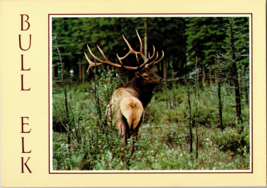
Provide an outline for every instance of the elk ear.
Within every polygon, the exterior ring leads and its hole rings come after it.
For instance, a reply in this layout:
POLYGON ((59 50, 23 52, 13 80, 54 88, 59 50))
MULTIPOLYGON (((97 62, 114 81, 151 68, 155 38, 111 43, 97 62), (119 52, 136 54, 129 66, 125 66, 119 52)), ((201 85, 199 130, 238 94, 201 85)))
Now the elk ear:
POLYGON ((138 78, 140 78, 141 75, 139 71, 137 71, 136 73, 135 71, 135 76, 138 78))
POLYGON ((152 66, 154 67, 150 70, 153 72, 155 72, 157 70, 157 66, 152 66))

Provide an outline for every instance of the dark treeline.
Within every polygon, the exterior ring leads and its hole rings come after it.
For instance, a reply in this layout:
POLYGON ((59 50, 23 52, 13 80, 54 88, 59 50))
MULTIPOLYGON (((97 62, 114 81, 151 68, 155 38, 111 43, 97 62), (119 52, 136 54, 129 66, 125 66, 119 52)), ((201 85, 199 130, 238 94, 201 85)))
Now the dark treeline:
MULTIPOLYGON (((151 55, 153 44, 156 48, 156 51, 160 52, 164 50, 165 56, 164 60, 158 66, 158 72, 162 77, 164 73, 164 62, 167 69, 165 78, 176 77, 181 77, 195 71, 195 59, 198 58, 198 67, 201 71, 202 81, 211 80, 211 75, 215 75, 217 66, 215 59, 215 54, 226 54, 234 50, 236 53, 234 59, 238 60, 237 63, 237 73, 240 69, 244 70, 249 68, 249 21, 248 17, 236 17, 232 18, 218 17, 193 17, 189 18, 175 17, 171 17, 137 18, 133 17, 129 18, 122 17, 120 18, 53 18, 53 36, 57 35, 57 39, 66 68, 68 71, 72 70, 76 80, 81 81, 88 64, 84 56, 84 51, 88 52, 86 44, 88 44, 97 57, 102 57, 97 48, 98 44, 110 60, 119 63, 116 57, 117 52, 121 57, 128 52, 128 48, 122 37, 123 34, 135 49, 139 49, 139 43, 135 31, 137 28, 143 40, 145 35, 147 36, 147 50, 151 55), (230 26, 232 22, 232 31, 230 31, 230 26), (230 48, 234 45, 235 49, 230 48)), ((59 70, 57 66, 54 66, 54 76, 58 76, 59 70)), ((87 80, 94 74, 92 70, 86 78, 87 80)), ((126 64, 131 64, 131 57, 125 63, 126 64)), ((225 71, 229 71, 232 67, 227 66, 225 71)), ((58 53, 55 49, 53 53, 58 53)), ((54 65, 57 62, 53 61, 54 65)), ((100 68, 98 67, 98 73, 100 68)))

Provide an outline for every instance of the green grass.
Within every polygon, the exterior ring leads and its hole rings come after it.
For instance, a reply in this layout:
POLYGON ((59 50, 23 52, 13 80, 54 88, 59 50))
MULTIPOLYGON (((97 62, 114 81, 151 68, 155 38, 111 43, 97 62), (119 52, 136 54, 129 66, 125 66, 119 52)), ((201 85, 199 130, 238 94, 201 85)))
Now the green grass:
POLYGON ((95 96, 94 85, 89 84, 74 86, 68 92, 68 100, 71 111, 69 121, 65 113, 63 91, 60 86, 55 86, 53 96, 53 127, 60 127, 62 123, 69 126, 73 133, 68 139, 68 132, 63 132, 64 128, 60 129, 62 132, 53 132, 53 169, 56 170, 229 170, 250 169, 250 157, 249 153, 250 147, 249 107, 242 104, 243 132, 240 134, 241 126, 236 123, 234 103, 234 94, 229 95, 227 85, 222 85, 223 115, 223 130, 219 129, 218 107, 218 101, 216 91, 216 86, 210 85, 198 90, 196 101, 193 89, 190 94, 192 115, 193 152, 190 154, 189 145, 189 115, 186 86, 178 84, 172 89, 162 92, 160 90, 156 92, 151 102, 145 110, 145 119, 142 127, 140 131, 140 137, 136 144, 137 149, 131 157, 130 154, 131 143, 126 147, 121 146, 121 139, 119 139, 116 130, 105 125, 105 109, 111 95, 115 88, 115 84, 111 84, 108 77, 99 79, 95 96), (197 131, 198 133, 198 151, 196 149, 196 145, 197 131), (240 142, 244 140, 244 147, 241 147, 240 142), (124 154, 124 164, 120 160, 124 154), (198 116, 195 116, 196 112, 196 106, 198 116), (102 115, 100 120, 99 111, 102 115), (195 153, 198 152, 198 158, 195 153), (95 101, 99 99, 99 103, 95 101))

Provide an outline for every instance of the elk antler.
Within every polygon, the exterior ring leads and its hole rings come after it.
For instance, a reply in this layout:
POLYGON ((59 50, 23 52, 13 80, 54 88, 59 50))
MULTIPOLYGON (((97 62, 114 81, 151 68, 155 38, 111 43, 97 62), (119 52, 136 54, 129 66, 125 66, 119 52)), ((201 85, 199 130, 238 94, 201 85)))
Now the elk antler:
POLYGON ((105 55, 104 53, 98 45, 97 46, 99 50, 104 58, 104 60, 102 60, 95 56, 88 45, 87 46, 89 51, 94 58, 100 62, 95 62, 91 61, 85 52, 84 53, 86 57, 86 58, 90 65, 89 66, 87 72, 89 72, 90 68, 94 66, 99 66, 103 64, 108 64, 112 66, 119 67, 124 67, 125 69, 132 70, 136 70, 141 68, 145 66, 146 67, 148 68, 151 65, 153 65, 159 62, 163 59, 164 55, 164 53, 162 50, 162 56, 158 61, 158 51, 156 57, 153 61, 148 64, 147 64, 150 60, 154 58, 155 54, 155 48, 153 45, 153 53, 151 57, 149 53, 149 58, 145 57, 145 56, 143 53, 143 44, 140 36, 137 30, 136 31, 140 44, 140 50, 139 52, 134 50, 133 49, 123 34, 123 38, 127 45, 129 49, 129 51, 125 56, 121 57, 120 58, 118 54, 116 54, 120 64, 114 63, 109 60, 108 59, 105 55), (123 65, 122 60, 123 60, 131 54, 135 54, 138 64, 140 64, 139 61, 138 56, 139 54, 144 61, 140 66, 133 67, 123 65))
POLYGON ((100 62, 94 62, 90 60, 85 51, 84 53, 85 55, 87 60, 89 63, 90 64, 88 68, 87 72, 89 72, 90 68, 94 66, 99 66, 103 64, 104 62, 104 64, 108 64, 116 67, 120 67, 119 68, 123 66, 126 69, 132 70, 136 70, 138 69, 138 65, 137 67, 132 67, 118 64, 114 63, 109 60, 108 59, 105 55, 104 53, 98 45, 97 46, 99 50, 104 58, 104 60, 99 59, 98 57, 94 55, 89 46, 88 44, 87 46, 89 51, 94 58, 98 61, 100 62))

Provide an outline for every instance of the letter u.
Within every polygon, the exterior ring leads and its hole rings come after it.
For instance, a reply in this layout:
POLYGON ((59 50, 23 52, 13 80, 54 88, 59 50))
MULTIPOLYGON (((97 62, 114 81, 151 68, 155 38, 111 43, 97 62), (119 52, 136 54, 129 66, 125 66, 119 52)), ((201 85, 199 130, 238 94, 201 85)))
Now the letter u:
POLYGON ((29 35, 30 37, 29 41, 29 45, 28 49, 23 49, 21 45, 21 35, 19 35, 19 46, 21 50, 26 51, 30 49, 31 45, 31 35, 29 35))

